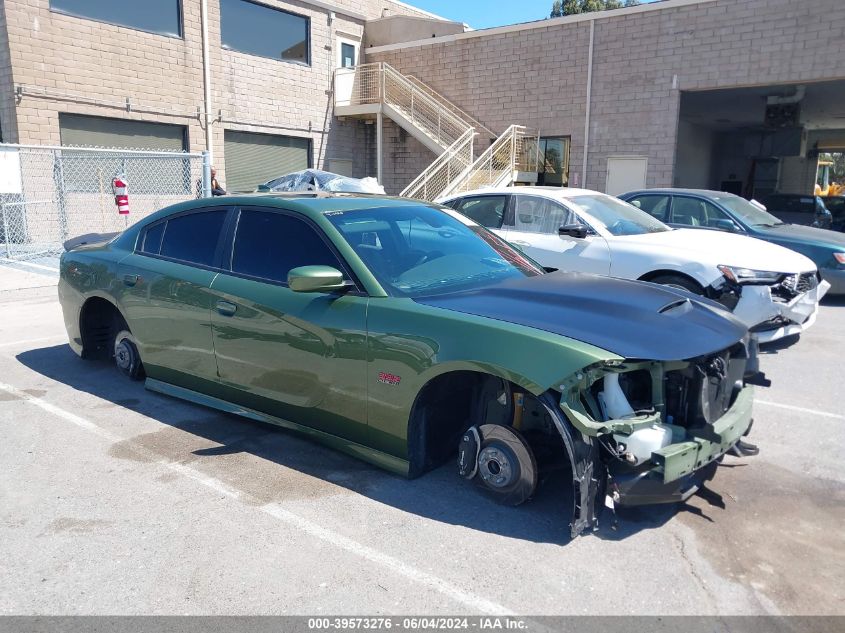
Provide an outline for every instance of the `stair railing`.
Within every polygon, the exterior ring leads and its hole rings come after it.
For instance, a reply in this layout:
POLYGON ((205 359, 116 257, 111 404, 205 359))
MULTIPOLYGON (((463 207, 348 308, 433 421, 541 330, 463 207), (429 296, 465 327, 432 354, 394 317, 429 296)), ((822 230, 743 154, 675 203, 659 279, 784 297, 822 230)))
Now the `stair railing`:
POLYGON ((511 125, 499 138, 472 163, 463 174, 444 189, 440 196, 464 192, 482 188, 500 186, 510 184, 514 181, 515 174, 525 155, 524 149, 525 131, 525 126, 511 125))
POLYGON ((469 129, 447 149, 401 192, 399 196, 432 201, 441 196, 445 190, 449 186, 464 173, 473 161, 473 143, 475 135, 474 130, 469 129))
POLYGON ((405 75, 405 78, 421 91, 426 93, 450 110, 457 118, 470 124, 481 136, 485 137, 487 142, 491 142, 500 135, 493 131, 482 123, 460 108, 448 99, 423 82, 413 75, 405 75))
POLYGON ((445 149, 450 146, 467 132, 473 128, 472 124, 461 119, 453 113, 447 105, 416 85, 401 73, 386 63, 382 63, 382 82, 384 103, 394 108, 409 119, 417 127, 427 134, 445 149))

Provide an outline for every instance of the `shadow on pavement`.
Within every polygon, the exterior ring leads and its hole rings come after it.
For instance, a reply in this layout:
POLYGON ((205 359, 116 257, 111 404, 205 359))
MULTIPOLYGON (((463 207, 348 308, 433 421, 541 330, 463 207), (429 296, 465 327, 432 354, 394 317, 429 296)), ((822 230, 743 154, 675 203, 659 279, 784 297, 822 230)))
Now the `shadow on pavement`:
POLYGON ((820 303, 822 306, 829 307, 841 307, 845 306, 845 295, 835 295, 831 296, 829 294, 822 298, 820 303))
MULTIPOLYGON (((127 419, 121 409, 129 409, 168 426, 155 433, 142 433, 112 447, 111 456, 144 461, 133 454, 132 445, 154 452, 164 460, 191 464, 245 493, 256 504, 337 494, 337 485, 404 511, 441 522, 528 541, 567 544, 573 503, 569 471, 554 472, 542 480, 534 499, 517 508, 498 505, 479 488, 459 478, 451 462, 417 479, 405 480, 273 425, 264 424, 211 410, 144 390, 143 383, 127 380, 108 363, 81 360, 65 345, 25 351, 15 357, 25 366, 47 377, 107 402, 92 406, 91 411, 108 410, 124 425, 127 419), (242 453, 260 458, 263 462, 248 461, 232 467, 231 460, 242 453)), ((598 537, 617 540, 664 525, 682 505, 619 509, 617 529, 611 529, 612 517, 608 510, 603 513, 598 537)))
POLYGON ((800 334, 796 334, 787 336, 772 342, 759 344, 759 354, 777 354, 778 352, 789 348, 796 344, 800 339, 800 334))

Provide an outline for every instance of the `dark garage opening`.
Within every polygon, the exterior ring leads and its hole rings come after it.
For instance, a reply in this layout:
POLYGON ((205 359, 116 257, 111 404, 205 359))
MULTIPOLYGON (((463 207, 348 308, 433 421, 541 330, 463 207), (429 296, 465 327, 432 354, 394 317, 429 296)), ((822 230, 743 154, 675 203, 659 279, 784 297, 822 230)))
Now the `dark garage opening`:
POLYGON ((813 194, 817 179, 821 177, 819 162, 845 150, 845 79, 837 81, 700 91, 683 91, 681 96, 673 186, 728 191, 749 198, 761 198, 771 193, 813 194))

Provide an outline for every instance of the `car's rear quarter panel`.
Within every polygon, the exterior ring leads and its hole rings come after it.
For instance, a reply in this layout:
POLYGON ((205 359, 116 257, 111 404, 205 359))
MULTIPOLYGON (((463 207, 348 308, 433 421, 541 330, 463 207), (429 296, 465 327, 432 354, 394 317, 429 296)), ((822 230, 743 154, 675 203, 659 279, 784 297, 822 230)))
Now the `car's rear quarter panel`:
POLYGON ((60 278, 58 284, 58 294, 65 324, 69 337, 69 345, 78 354, 83 354, 83 343, 80 328, 81 311, 85 301, 93 297, 99 297, 119 306, 115 291, 119 290, 116 285, 119 260, 126 254, 123 250, 110 245, 91 247, 82 247, 63 254, 60 260, 60 278))

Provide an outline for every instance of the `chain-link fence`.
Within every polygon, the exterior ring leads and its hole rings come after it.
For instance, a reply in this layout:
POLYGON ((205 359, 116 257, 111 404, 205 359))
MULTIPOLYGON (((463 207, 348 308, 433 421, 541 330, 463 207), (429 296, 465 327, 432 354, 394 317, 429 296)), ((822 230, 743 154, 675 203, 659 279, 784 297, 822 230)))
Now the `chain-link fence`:
POLYGON ((65 147, 46 147, 0 144, 0 257, 19 260, 33 259, 60 254, 64 240, 82 234, 121 231, 131 224, 164 207, 177 202, 210 195, 210 167, 206 153, 201 154, 65 147), (128 185, 129 215, 119 215, 111 182, 118 176, 124 176, 128 185))

